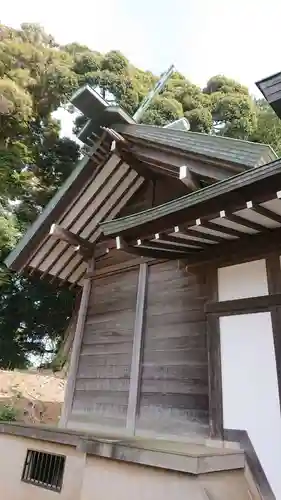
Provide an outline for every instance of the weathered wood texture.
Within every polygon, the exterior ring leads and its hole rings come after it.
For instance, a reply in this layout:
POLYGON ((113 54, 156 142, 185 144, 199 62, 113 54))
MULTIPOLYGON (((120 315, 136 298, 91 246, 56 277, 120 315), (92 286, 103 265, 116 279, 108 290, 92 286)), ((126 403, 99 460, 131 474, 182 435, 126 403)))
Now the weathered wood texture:
POLYGON ((147 180, 121 211, 119 216, 122 217, 134 214, 166 202, 180 197, 186 194, 188 190, 187 189, 180 180, 169 177, 160 176, 151 180, 147 180))
MULTIPOLYGON (((71 355, 69 371, 62 414, 60 420, 60 426, 65 427, 69 419, 71 413, 75 390, 76 381, 78 370, 85 327, 87 315, 87 311, 93 287, 90 279, 86 279, 84 283, 82 295, 79 309, 71 355)), ((93 257, 88 264, 88 271, 93 272, 95 263, 93 257)))
POLYGON ((206 324, 204 310, 204 305, 206 301, 206 288, 203 277, 198 274, 191 274, 177 262, 170 262, 149 266, 147 301, 143 347, 143 356, 139 411, 137 425, 137 430, 156 431, 161 434, 187 434, 193 431, 204 432, 204 425, 208 423, 208 375, 206 337, 206 324))
POLYGON ((138 274, 138 268, 134 270, 94 280, 94 292, 90 299, 86 321, 79 364, 71 418, 71 422, 85 422, 95 425, 105 425, 113 427, 125 427, 127 411, 131 365, 138 274))
POLYGON ((148 269, 148 265, 145 263, 141 263, 139 271, 138 286, 134 332, 134 336, 131 367, 130 382, 129 397, 127 417, 127 428, 133 435, 135 432, 135 425, 139 399, 141 375, 141 368, 144 325, 146 300, 148 269))

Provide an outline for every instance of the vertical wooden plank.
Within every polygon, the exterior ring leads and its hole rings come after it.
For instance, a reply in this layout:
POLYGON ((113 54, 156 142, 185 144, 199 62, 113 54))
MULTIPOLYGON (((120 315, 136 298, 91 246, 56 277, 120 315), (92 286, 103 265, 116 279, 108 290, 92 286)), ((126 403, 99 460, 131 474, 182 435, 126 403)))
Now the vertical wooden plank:
POLYGON ((279 255, 277 254, 270 254, 266 259, 266 269, 268 285, 268 291, 269 295, 280 293, 281 293, 281 272, 279 255))
POLYGON ((212 314, 208 314, 207 321, 207 335, 208 357, 208 371, 209 393, 209 412, 210 436, 213 438, 223 439, 223 418, 222 395, 221 357, 220 341, 219 320, 218 316, 212 314))
MULTIPOLYGON (((279 398, 280 412, 281 410, 281 307, 270 307, 269 309, 271 314, 272 328, 273 337, 274 343, 276 366, 278 386, 279 398)), ((269 295, 281 292, 281 276, 280 259, 278 254, 271 254, 266 259, 266 266, 268 286, 268 291, 269 295)))
POLYGON ((139 274, 137 295, 136 312, 134 330, 134 334, 131 369, 128 405, 126 427, 130 433, 135 434, 135 426, 137 411, 139 403, 140 379, 141 370, 142 352, 145 308, 148 272, 148 265, 145 263, 140 264, 139 274))
MULTIPOLYGON (((209 412, 210 436, 214 438, 223 439, 223 417, 222 394, 221 356, 220 341, 220 334, 219 317, 214 314, 207 314, 206 320, 207 322, 207 338, 208 360, 208 375, 209 397, 209 412)), ((211 302, 218 302, 218 269, 212 266, 207 272, 207 280, 209 300, 211 302)))
MULTIPOLYGON (((79 360, 84 329, 92 283, 91 278, 86 278, 84 283, 76 327, 72 349, 70 362, 67 380, 64 403, 60 420, 59 427, 66 427, 71 411, 72 406, 79 360)), ((88 273, 93 273, 95 262, 93 257, 88 264, 88 273)))

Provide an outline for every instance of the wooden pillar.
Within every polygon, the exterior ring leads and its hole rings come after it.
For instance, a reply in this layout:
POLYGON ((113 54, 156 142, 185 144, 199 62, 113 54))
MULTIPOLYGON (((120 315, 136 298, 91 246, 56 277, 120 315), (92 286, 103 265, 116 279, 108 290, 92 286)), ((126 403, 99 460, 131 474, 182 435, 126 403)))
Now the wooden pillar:
MULTIPOLYGON (((280 411, 281 409, 281 306, 272 306, 269 308, 271 315, 272 329, 275 353, 276 366, 278 386, 280 411)), ((278 254, 272 254, 266 258, 266 266, 268 286, 268 291, 269 295, 273 294, 277 294, 281 293, 281 276, 280 259, 278 254)))
POLYGON ((135 428, 136 418, 139 402, 140 382, 141 372, 142 352, 143 340, 144 320, 146 300, 146 296, 148 272, 148 266, 145 262, 140 265, 138 284, 136 309, 133 346, 129 393, 127 415, 126 427, 130 434, 135 434, 135 428))
MULTIPOLYGON (((86 317, 91 290, 92 279, 89 276, 84 282, 81 300, 73 343, 69 368, 66 387, 65 396, 61 417, 60 418, 59 427, 66 427, 69 419, 72 407, 79 361, 80 354, 83 336, 86 317)), ((94 257, 88 262, 88 275, 94 271, 94 257)))
MULTIPOLYGON (((221 357, 219 316, 215 314, 207 313, 206 321, 207 323, 207 338, 208 360, 209 412, 209 419, 210 435, 212 438, 223 439, 223 414, 222 391, 221 357)), ((209 291, 209 302, 218 302, 218 269, 215 267, 211 267, 207 273, 207 283, 209 291)))

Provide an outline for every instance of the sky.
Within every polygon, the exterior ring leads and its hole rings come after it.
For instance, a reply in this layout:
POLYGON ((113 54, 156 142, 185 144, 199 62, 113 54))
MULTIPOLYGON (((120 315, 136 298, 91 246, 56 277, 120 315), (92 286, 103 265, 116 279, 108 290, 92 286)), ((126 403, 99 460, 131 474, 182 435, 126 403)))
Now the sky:
POLYGON ((189 79, 200 86, 204 86, 209 78, 217 74, 222 74, 235 79, 248 86, 251 92, 259 95, 255 85, 256 81, 281 70, 281 60, 279 60, 281 4, 281 0, 111 0, 81 0, 71 4, 70 0, 50 0, 43 2, 36 0, 14 0, 6 2, 1 2, 0 21, 16 28, 23 22, 38 22, 62 44, 76 41, 100 52, 106 52, 112 49, 119 50, 135 65, 143 69, 148 69, 159 75, 172 64, 189 79))

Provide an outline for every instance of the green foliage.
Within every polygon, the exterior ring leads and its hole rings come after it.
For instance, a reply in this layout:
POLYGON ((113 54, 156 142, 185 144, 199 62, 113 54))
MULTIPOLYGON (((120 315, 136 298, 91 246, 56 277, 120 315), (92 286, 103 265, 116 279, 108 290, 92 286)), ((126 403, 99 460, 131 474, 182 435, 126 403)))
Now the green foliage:
MULTIPOLYGON (((19 30, 0 24, 0 368, 25 368, 30 362, 30 354, 42 354, 46 349, 46 339, 51 339, 53 344, 59 344, 71 311, 74 297, 68 290, 54 288, 39 280, 33 280, 11 273, 1 264, 6 255, 71 172, 80 153, 77 144, 68 139, 60 137, 60 125, 53 117, 53 113, 58 107, 67 103, 71 94, 81 85, 89 84, 99 89, 105 97, 112 99, 132 115, 159 78, 153 73, 134 67, 123 54, 116 50, 102 54, 76 42, 61 46, 38 24, 24 23, 19 30)), ((160 95, 155 99, 143 117, 144 123, 162 126, 183 116, 189 119, 192 131, 224 135, 270 144, 281 154, 281 123, 264 101, 255 102, 249 94, 248 89, 239 83, 222 75, 213 76, 203 90, 188 80, 180 72, 175 72, 160 95)), ((76 130, 80 129, 85 122, 85 117, 77 117, 76 130)), ((55 359, 58 367, 66 360, 55 359)))
POLYGON ((157 96, 154 101, 145 113, 143 117, 143 122, 147 124, 152 124, 156 125, 163 126, 183 116, 183 109, 181 103, 176 100, 176 99, 159 96, 157 96))
POLYGON ((244 86, 232 79, 227 78, 223 75, 217 75, 211 78, 210 78, 204 90, 204 93, 209 94, 217 93, 218 92, 227 94, 231 94, 235 93, 249 95, 247 87, 244 86))
POLYGON ((190 124, 191 130, 195 132, 209 133, 212 128, 213 122, 212 115, 210 111, 206 106, 206 108, 202 107, 198 107, 198 108, 193 109, 184 113, 185 117, 189 120, 190 124))
POLYGON ((0 421, 3 422, 12 422, 17 420, 18 414, 17 410, 13 407, 8 405, 0 405, 0 421))
POLYGON ((101 64, 101 69, 105 71, 108 71, 117 75, 119 74, 123 76, 128 72, 129 63, 127 59, 118 51, 113 50, 113 51, 108 52, 102 59, 101 64))
POLYGON ((270 144, 277 154, 281 157, 281 120, 277 116, 265 100, 261 100, 256 102, 257 121, 257 125, 251 135, 250 140, 261 143, 270 144))

